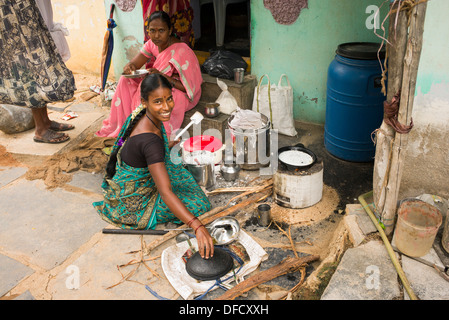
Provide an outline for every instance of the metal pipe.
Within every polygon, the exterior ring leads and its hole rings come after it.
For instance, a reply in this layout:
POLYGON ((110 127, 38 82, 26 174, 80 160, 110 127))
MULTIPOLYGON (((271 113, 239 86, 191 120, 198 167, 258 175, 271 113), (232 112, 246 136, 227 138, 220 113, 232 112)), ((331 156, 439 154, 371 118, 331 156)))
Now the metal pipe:
POLYGON ((137 235, 163 235, 167 233, 167 231, 163 230, 155 230, 151 229, 147 230, 127 229, 110 229, 106 228, 101 231, 105 234, 118 234, 137 235))

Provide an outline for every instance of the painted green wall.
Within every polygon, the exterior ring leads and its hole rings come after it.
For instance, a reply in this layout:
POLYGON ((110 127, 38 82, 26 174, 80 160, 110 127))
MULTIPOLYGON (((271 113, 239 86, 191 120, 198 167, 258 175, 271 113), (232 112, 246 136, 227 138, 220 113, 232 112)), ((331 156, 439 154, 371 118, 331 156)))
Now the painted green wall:
POLYGON ((449 56, 448 50, 449 48, 449 30, 447 20, 447 14, 449 11, 449 1, 441 0, 433 0, 428 3, 427 7, 423 38, 423 46, 417 79, 417 93, 427 94, 431 91, 432 85, 440 83, 449 83, 449 65, 447 57, 449 56))
MULTIPOLYGON (((294 120, 323 124, 325 120, 327 69, 334 58, 338 44, 349 42, 368 41, 381 42, 381 39, 374 34, 373 29, 366 28, 366 22, 373 14, 372 12, 366 13, 367 6, 375 5, 381 8, 379 19, 381 25, 388 11, 388 3, 384 4, 385 0, 309 0, 308 9, 303 9, 295 22, 290 25, 282 25, 277 23, 269 10, 264 7, 263 0, 251 0, 251 72, 259 78, 267 73, 271 81, 277 83, 282 73, 286 73, 294 91, 294 120)), ((383 35, 383 31, 378 29, 377 34, 383 35)), ((388 21, 385 25, 385 29, 388 30, 388 21)))
POLYGON ((414 126, 409 135, 402 176, 399 198, 412 197, 426 193, 440 196, 449 199, 449 191, 447 179, 449 175, 449 123, 449 65, 448 61, 449 43, 449 21, 447 17, 449 10, 449 0, 433 0, 428 2, 424 27, 423 42, 416 84, 416 89, 412 115, 414 126), (426 174, 416 174, 422 172, 426 174))
MULTIPOLYGON (((143 13, 141 3, 141 1, 137 1, 133 10, 129 12, 122 12, 116 5, 114 12, 114 19, 117 25, 117 27, 113 29, 114 35, 114 46, 112 58, 111 70, 113 70, 116 80, 118 80, 118 75, 122 74, 123 68, 134 56, 138 54, 143 45, 144 40, 143 17, 143 13)), ((110 8, 111 4, 116 2, 113 0, 104 0, 106 16, 109 19, 110 8)))

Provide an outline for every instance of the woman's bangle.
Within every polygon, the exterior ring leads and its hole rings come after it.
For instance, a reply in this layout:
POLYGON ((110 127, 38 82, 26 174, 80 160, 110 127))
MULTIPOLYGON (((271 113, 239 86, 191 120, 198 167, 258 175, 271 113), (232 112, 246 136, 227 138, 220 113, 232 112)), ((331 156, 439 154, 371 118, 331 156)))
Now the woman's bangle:
POLYGON ((187 225, 189 228, 192 223, 194 221, 198 218, 194 216, 187 224, 187 225))
POLYGON ((201 227, 206 227, 202 224, 201 224, 194 229, 194 233, 196 234, 196 231, 201 227))

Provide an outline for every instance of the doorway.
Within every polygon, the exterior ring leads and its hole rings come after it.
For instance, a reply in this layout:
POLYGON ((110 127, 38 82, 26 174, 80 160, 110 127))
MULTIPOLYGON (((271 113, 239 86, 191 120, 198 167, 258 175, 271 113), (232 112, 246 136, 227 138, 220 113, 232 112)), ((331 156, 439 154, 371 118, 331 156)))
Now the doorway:
POLYGON ((218 49, 222 49, 234 52, 244 57, 250 57, 250 1, 246 1, 227 4, 225 16, 223 46, 217 46, 217 37, 215 19, 214 6, 211 0, 196 7, 194 10, 195 18, 199 10, 199 21, 194 19, 194 30, 196 25, 194 50, 208 52, 212 52, 218 49))

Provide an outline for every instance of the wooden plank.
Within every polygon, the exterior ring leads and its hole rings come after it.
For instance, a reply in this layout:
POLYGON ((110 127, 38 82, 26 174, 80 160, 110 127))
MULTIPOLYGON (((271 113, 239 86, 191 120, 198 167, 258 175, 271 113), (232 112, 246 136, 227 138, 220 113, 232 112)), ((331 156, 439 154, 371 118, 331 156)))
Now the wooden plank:
POLYGON ((316 255, 310 255, 308 256, 299 258, 293 257, 289 257, 279 264, 269 269, 263 271, 243 281, 236 285, 231 289, 227 291, 221 296, 215 300, 232 300, 244 293, 256 287, 261 284, 271 280, 282 275, 295 271, 300 267, 311 262, 316 261, 320 259, 320 257, 316 255))

